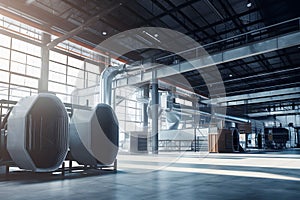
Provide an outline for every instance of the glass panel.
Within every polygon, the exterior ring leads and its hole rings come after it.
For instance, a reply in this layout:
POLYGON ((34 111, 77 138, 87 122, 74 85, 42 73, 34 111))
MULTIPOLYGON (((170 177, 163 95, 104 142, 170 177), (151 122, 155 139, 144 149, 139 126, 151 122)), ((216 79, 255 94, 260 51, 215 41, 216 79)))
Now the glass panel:
POLYGON ((89 81, 88 79, 87 86, 88 87, 92 87, 97 85, 97 83, 93 81, 89 81))
POLYGON ((62 64, 57 63, 50 61, 49 65, 49 69, 50 71, 59 72, 65 74, 66 74, 66 66, 62 64))
POLYGON ((4 59, 0 59, 0 69, 7 70, 9 70, 9 60, 4 59))
POLYGON ((68 75, 74 76, 75 77, 79 77, 83 78, 84 77, 82 72, 84 71, 71 67, 68 67, 68 75), (82 73, 79 73, 80 72, 82 73))
POLYGON ((84 88, 84 79, 77 79, 76 82, 76 86, 79 90, 80 89, 84 88))
POLYGON ((12 51, 11 59, 14 61, 16 61, 22 63, 26 63, 26 54, 14 51, 12 51))
POLYGON ((57 82, 66 83, 66 75, 64 74, 62 74, 50 71, 49 74, 49 80, 51 80, 57 82))
POLYGON ((17 88, 11 88, 10 91, 10 95, 15 97, 20 98, 28 96, 32 95, 31 94, 31 93, 29 89, 20 87, 15 87, 17 88))
POLYGON ((62 93, 66 94, 67 92, 67 86, 63 84, 56 83, 49 81, 49 86, 48 84, 49 90, 50 91, 56 93, 56 92, 61 93, 62 93))
POLYGON ((100 67, 96 65, 86 62, 86 71, 92 72, 98 74, 100 74, 100 67))
POLYGON ((96 84, 97 80, 97 75, 92 73, 88 73, 88 81, 95 82, 96 84))
POLYGON ((13 62, 12 60, 11 65, 11 71, 14 72, 18 73, 25 74, 25 64, 17 63, 19 62, 13 62))
MULTIPOLYGON (((0 83, 0 99, 7 99, 8 91, 8 84, 6 84, 0 83)), ((1 74, 1 70, 0 72, 1 74)))
POLYGON ((68 76, 67 79, 67 84, 70 85, 76 86, 77 78, 78 77, 68 76))
POLYGON ((11 38, 7 36, 3 35, 0 34, 0 41, 1 41, 0 45, 6 47, 10 47, 10 40, 11 38))
POLYGON ((41 59, 33 56, 27 55, 27 64, 38 67, 41 67, 41 59))
POLYGON ((16 50, 22 51, 23 52, 27 52, 27 53, 32 55, 39 56, 41 55, 41 48, 37 46, 20 40, 13 38, 12 41, 12 48, 16 50))
MULTIPOLYGON (((0 99, 8 100, 7 99, 8 97, 7 92, 4 94, 0 93, 0 99)), ((6 112, 2 110, 3 113, 7 113, 6 112)))
POLYGON ((9 82, 9 73, 8 72, 0 71, 0 77, 1 77, 0 81, 3 82, 9 82))
POLYGON ((10 95, 9 100, 14 101, 19 101, 22 97, 11 96, 10 95))
MULTIPOLYGON (((1 51, 0 56, 0 58, 4 58, 9 59, 10 57, 10 50, 6 48, 0 47, 0 53, 1 51)), ((0 41, 1 44, 2 42, 0 39, 1 43, 0 41)))
POLYGON ((58 62, 65 64, 67 63, 67 56, 60 53, 54 52, 55 51, 50 51, 49 58, 50 60, 58 62))
POLYGON ((71 86, 67 86, 66 89, 67 90, 67 94, 72 94, 72 93, 75 89, 75 87, 71 86))
POLYGON ((13 83, 17 85, 22 85, 30 87, 37 88, 38 86, 38 81, 39 80, 28 77, 12 74, 11 75, 11 83, 13 83))
POLYGON ((82 70, 84 66, 84 62, 81 60, 68 56, 68 65, 73 66, 78 68, 82 68, 82 70))
POLYGON ((34 67, 35 66, 30 66, 28 65, 26 69, 26 75, 34 76, 35 77, 39 78, 40 76, 40 68, 34 67))

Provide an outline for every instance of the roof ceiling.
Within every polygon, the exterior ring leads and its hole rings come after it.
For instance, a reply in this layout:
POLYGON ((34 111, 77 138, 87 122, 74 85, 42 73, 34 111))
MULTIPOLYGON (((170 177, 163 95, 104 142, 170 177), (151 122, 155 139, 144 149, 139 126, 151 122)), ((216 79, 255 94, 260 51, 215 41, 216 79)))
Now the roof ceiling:
MULTIPOLYGON (((39 23, 44 30, 58 32, 66 34, 90 19, 100 14, 102 16, 78 34, 74 38, 92 47, 96 46, 104 40, 120 32, 135 28, 152 26, 167 28, 178 31, 189 36, 202 45, 209 54, 226 50, 299 30, 299 20, 254 32, 256 30, 264 27, 300 16, 298 10, 300 2, 291 0, 282 1, 278 0, 174 0, 100 0, 21 0, 17 1, 5 0, 0 0, 0 4, 7 10, 20 12, 39 23), (225 39, 245 33, 231 40, 225 39), (252 34, 245 34, 251 30, 252 34), (247 6, 249 2, 252 6, 247 6), (108 35, 103 35, 104 31, 108 35)), ((227 95, 231 96, 300 86, 300 49, 297 45, 289 48, 278 50, 224 63, 217 66, 223 79, 227 95)), ((171 53, 155 49, 155 45, 151 48, 130 51, 130 46, 125 43, 145 43, 142 35, 133 35, 130 39, 117 43, 124 48, 128 48, 130 52, 120 57, 130 63, 141 60, 158 59, 171 53)), ((299 105, 300 101, 296 98, 282 101, 276 101, 247 105, 233 107, 240 116, 246 112, 258 112, 272 106, 288 104, 299 105)), ((206 84, 197 71, 191 71, 183 74, 195 91, 197 93, 209 96, 206 84)), ((173 55, 159 61, 165 64, 169 64, 181 59, 173 55)), ((164 35, 159 35, 159 39, 163 40, 164 35)), ((179 46, 184 44, 177 42, 179 46)), ((186 43, 187 49, 190 44, 186 43)))

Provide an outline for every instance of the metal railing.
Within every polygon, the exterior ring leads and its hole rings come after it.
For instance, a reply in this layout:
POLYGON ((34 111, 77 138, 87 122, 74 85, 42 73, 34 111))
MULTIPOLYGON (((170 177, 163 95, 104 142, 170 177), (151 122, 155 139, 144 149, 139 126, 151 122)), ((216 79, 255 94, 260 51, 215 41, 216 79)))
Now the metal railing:
POLYGON ((210 53, 231 48, 245 44, 251 42, 253 42, 272 37, 299 30, 300 30, 300 17, 295 18, 278 23, 257 29, 253 30, 237 35, 220 40, 213 42, 197 47, 183 51, 178 53, 165 56, 154 59, 159 62, 161 60, 172 58, 177 58, 181 56, 179 55, 186 54, 193 55, 198 58, 200 52, 204 49, 210 53), (225 45, 229 45, 228 47, 225 45))
POLYGON ((208 140, 206 139, 196 139, 196 141, 194 140, 159 140, 158 143, 159 151, 179 151, 177 152, 186 151, 208 151, 208 147, 207 149, 208 144, 208 140))

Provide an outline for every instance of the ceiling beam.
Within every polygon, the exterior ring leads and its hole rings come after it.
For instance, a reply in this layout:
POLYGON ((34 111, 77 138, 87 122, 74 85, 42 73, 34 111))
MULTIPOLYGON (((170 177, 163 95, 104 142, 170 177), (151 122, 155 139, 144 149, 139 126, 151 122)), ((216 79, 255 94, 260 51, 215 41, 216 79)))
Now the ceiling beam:
POLYGON ((285 115, 283 116, 288 115, 293 115, 300 114, 300 111, 298 110, 284 110, 280 111, 276 111, 264 112, 252 113, 246 114, 250 117, 253 118, 258 117, 273 116, 273 115, 280 116, 285 115))
MULTIPOLYGON (((181 26, 188 32, 192 32, 192 30, 189 26, 184 23, 186 22, 181 21, 177 16, 172 13, 169 13, 169 16, 177 23, 181 26)), ((154 1, 155 6, 156 5, 165 12, 168 12, 167 8, 164 5, 157 1, 154 1)), ((198 40, 202 39, 197 35, 194 36, 198 39, 196 40, 198 40)))
POLYGON ((237 48, 216 53, 210 56, 206 55, 196 59, 189 62, 184 62, 166 67, 162 67, 154 66, 151 70, 139 73, 130 77, 125 77, 118 79, 114 82, 115 87, 121 87, 127 85, 133 85, 138 83, 150 81, 152 73, 156 73, 158 78, 168 77, 169 76, 199 69, 207 68, 212 66, 245 58, 282 49, 298 45, 300 45, 300 31, 292 33, 282 36, 277 36, 277 37, 249 44, 242 47, 237 48), (193 66, 197 66, 196 68, 193 66))
POLYGON ((299 93, 297 94, 284 95, 278 96, 272 96, 261 98, 245 100, 234 101, 222 103, 218 105, 222 106, 235 106, 244 105, 257 104, 269 102, 283 101, 290 100, 298 99, 300 98, 300 94, 299 93))
POLYGON ((282 89, 276 90, 266 91, 262 92, 246 94, 233 96, 230 96, 218 98, 211 100, 204 100, 201 102, 208 104, 215 104, 229 106, 258 103, 264 102, 269 99, 273 98, 272 101, 276 101, 285 100, 289 98, 293 98, 300 96, 300 89, 299 87, 295 87, 293 88, 282 89))
MULTIPOLYGON (((157 20, 158 20, 165 16, 173 13, 178 11, 179 10, 184 8, 197 2, 198 1, 200 0, 192 0, 188 1, 179 5, 180 6, 174 7, 171 9, 161 13, 161 14, 155 16, 149 19, 146 20, 149 22, 149 23, 154 21, 157 20)), ((142 24, 138 25, 140 26, 144 25, 142 24)), ((138 3, 141 5, 139 2, 138 3)))
POLYGON ((54 48, 55 46, 64 41, 74 36, 79 34, 79 33, 83 31, 88 27, 95 23, 96 22, 102 17, 108 14, 114 10, 122 5, 121 3, 116 5, 115 5, 107 9, 106 9, 102 12, 99 13, 101 14, 96 15, 89 19, 84 23, 78 27, 74 29, 62 36, 58 38, 47 44, 47 47, 50 49, 54 48))
MULTIPOLYGON (((78 26, 60 17, 43 10, 42 9, 37 7, 32 4, 28 5, 25 0, 12 1, 8 0, 0 0, 0 5, 7 10, 12 13, 18 16, 24 15, 28 19, 30 19, 33 23, 37 21, 39 25, 39 29, 50 33, 56 32, 56 35, 66 34, 68 32, 73 30, 77 28, 78 26)), ((103 39, 99 38, 99 36, 89 32, 84 31, 85 34, 79 34, 78 37, 93 44, 99 44, 103 39)))
MULTIPOLYGON (((256 8, 252 8, 254 9, 251 9, 242 13, 240 13, 235 16, 226 17, 224 20, 222 20, 209 24, 208 24, 205 26, 200 27, 199 29, 193 30, 193 31, 197 32, 212 28, 213 27, 214 27, 221 24, 232 21, 235 18, 239 18, 241 17, 257 11, 259 10, 256 8)), ((191 32, 186 33, 189 34, 193 32, 191 32)))

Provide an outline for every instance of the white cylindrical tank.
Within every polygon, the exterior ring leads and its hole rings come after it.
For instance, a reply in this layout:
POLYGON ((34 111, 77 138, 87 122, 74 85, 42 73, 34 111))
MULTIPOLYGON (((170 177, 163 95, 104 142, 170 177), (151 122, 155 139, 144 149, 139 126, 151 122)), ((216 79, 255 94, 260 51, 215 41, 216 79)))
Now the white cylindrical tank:
POLYGON ((69 130, 68 115, 62 102, 53 94, 42 93, 35 96, 26 97, 20 100, 14 107, 8 119, 8 124, 7 149, 12 159, 20 168, 37 172, 49 172, 57 170, 66 157, 68 149, 69 130))
POLYGON ((105 104, 99 104, 92 110, 75 109, 71 120, 70 131, 70 151, 72 156, 79 164, 90 165, 108 165, 112 164, 115 160, 118 152, 119 132, 119 128, 118 121, 115 114, 113 110, 109 105, 105 104))

